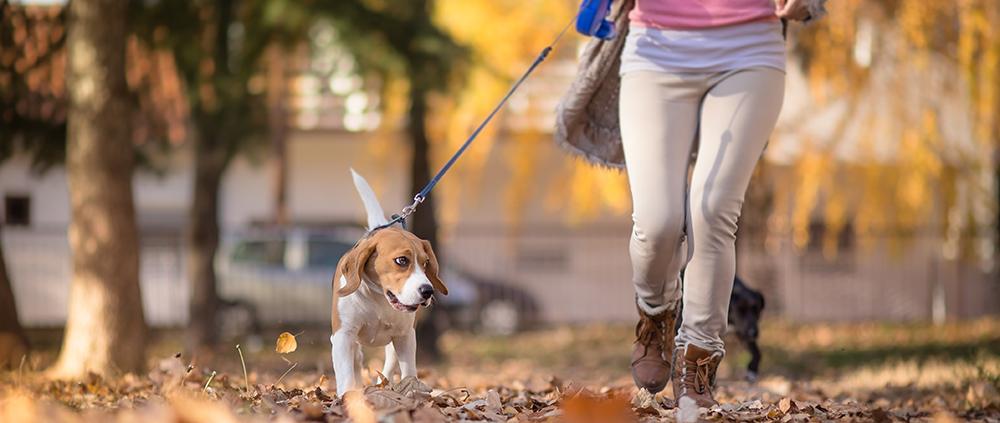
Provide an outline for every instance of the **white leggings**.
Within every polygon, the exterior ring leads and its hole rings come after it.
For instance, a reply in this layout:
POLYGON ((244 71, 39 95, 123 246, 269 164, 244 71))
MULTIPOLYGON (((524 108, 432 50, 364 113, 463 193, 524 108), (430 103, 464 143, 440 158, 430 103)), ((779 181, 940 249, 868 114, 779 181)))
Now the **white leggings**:
POLYGON ((735 272, 735 235, 745 193, 754 168, 764 149, 781 109, 784 93, 784 72, 772 68, 756 67, 726 72, 674 73, 654 71, 633 71, 623 75, 620 96, 621 133, 633 203, 633 229, 630 245, 634 287, 641 306, 648 311, 668 304, 681 296, 679 275, 688 253, 681 243, 686 220, 690 219, 689 242, 693 242, 693 255, 686 268, 683 295, 683 322, 676 341, 678 346, 692 343, 712 351, 725 352, 721 336, 726 329, 728 308, 735 272), (694 147, 697 153, 687 197, 689 163, 694 147))

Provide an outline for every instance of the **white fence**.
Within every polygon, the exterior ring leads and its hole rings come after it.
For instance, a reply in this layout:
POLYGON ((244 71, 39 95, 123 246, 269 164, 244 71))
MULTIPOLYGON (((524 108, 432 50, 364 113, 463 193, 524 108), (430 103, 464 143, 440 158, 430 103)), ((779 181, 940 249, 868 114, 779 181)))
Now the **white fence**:
MULTIPOLYGON (((905 248, 892 255, 885 246, 874 250, 848 249, 832 262, 816 252, 799 254, 786 247, 774 252, 741 250, 738 259, 741 277, 766 293, 768 314, 798 321, 901 320, 929 320, 943 318, 969 318, 1000 313, 1000 280, 996 273, 984 273, 973 264, 944 260, 937 254, 940 238, 926 234, 915 237, 905 248)), ((548 228, 526 228, 515 233, 500 227, 460 227, 444 239, 439 254, 448 266, 494 282, 505 290, 495 295, 519 304, 532 303, 540 323, 629 321, 635 318, 627 250, 628 227, 548 228)), ((7 227, 3 232, 3 245, 21 320, 28 327, 61 326, 65 321, 70 273, 70 255, 65 230, 29 230, 7 227)), ((185 279, 183 247, 179 233, 143 236, 141 240, 141 285, 146 318, 151 326, 179 326, 187 323, 189 290, 185 279)), ((254 277, 268 278, 264 272, 238 278, 244 292, 249 290, 263 324, 293 320, 322 322, 328 318, 329 295, 315 295, 318 290, 298 285, 299 279, 281 278, 281 285, 253 285, 254 277)), ((328 288, 326 274, 314 279, 328 288)))
MULTIPOLYGON (((69 246, 65 230, 27 230, 14 227, 5 227, 3 233, 3 243, 6 262, 22 323, 30 327, 44 327, 63 326, 66 318, 71 266, 69 246)), ((184 280, 184 265, 181 253, 181 245, 177 236, 146 236, 141 239, 141 288, 146 321, 153 326, 177 326, 187 322, 189 289, 184 280)))

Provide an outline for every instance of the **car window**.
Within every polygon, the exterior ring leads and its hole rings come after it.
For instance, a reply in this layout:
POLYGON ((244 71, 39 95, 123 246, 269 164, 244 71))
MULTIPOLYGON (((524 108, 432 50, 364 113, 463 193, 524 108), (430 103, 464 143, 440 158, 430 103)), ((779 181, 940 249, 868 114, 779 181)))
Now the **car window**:
POLYGON ((284 266, 284 257, 286 244, 284 240, 256 240, 240 242, 234 250, 231 258, 234 263, 270 266, 284 266))
POLYGON ((338 241, 314 238, 309 240, 308 249, 308 267, 335 267, 342 256, 348 252, 354 245, 338 241))

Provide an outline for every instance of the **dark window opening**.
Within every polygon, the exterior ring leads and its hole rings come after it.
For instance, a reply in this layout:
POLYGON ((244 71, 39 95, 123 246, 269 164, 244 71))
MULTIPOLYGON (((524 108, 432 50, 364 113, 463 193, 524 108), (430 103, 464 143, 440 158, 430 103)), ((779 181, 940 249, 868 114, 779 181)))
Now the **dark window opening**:
POLYGON ((4 208, 5 224, 12 226, 30 226, 30 198, 25 195, 5 195, 4 208))

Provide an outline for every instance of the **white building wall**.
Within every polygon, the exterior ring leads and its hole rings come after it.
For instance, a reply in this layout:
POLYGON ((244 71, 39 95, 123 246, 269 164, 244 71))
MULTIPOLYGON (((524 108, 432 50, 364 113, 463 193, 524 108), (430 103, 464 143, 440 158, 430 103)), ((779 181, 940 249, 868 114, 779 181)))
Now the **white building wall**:
MULTIPOLYGON (((387 210, 401 206, 409 188, 404 182, 408 174, 408 153, 396 155, 379 165, 366 156, 365 135, 335 132, 296 133, 289 145, 289 210, 293 221, 331 221, 363 218, 363 211, 350 181, 349 170, 352 166, 368 178, 385 203, 387 210)), ((134 177, 133 188, 138 219, 142 227, 182 229, 187 218, 193 180, 192 159, 188 151, 180 150, 161 163, 162 170, 138 169, 134 177)), ((32 172, 28 157, 18 156, 0 164, 0 195, 28 195, 31 200, 31 227, 42 229, 64 229, 71 220, 65 167, 56 166, 43 173, 32 172)), ((220 223, 224 230, 238 230, 255 221, 267 220, 271 215, 273 182, 271 167, 259 153, 239 156, 230 166, 223 180, 220 203, 220 223)))

